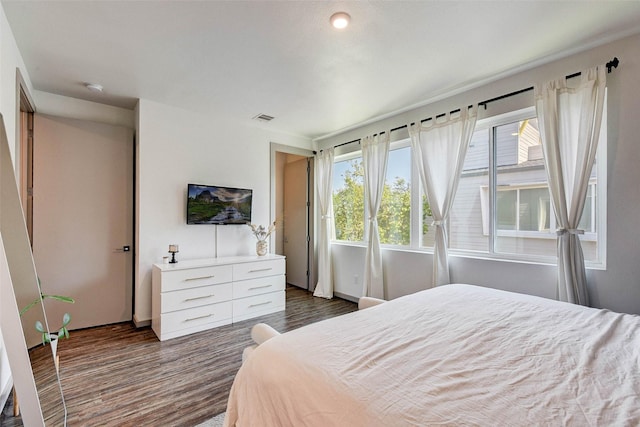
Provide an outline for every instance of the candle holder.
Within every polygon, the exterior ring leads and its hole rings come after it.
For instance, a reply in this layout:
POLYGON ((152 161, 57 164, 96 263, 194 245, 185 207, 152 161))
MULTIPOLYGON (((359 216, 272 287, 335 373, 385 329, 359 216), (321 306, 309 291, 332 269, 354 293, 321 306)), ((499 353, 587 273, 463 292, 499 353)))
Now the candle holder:
POLYGON ((168 252, 172 254, 172 257, 169 263, 176 263, 178 262, 175 257, 175 255, 178 251, 179 253, 178 246, 178 245, 171 244, 170 246, 169 244, 169 250, 168 252))

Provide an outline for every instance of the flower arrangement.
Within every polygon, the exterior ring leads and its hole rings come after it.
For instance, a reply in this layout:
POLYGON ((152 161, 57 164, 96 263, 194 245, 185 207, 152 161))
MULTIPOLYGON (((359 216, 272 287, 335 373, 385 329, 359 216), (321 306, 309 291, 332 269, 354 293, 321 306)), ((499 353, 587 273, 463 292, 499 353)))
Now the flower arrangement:
POLYGON ((275 220, 267 229, 263 225, 247 224, 252 230, 253 234, 254 234, 258 241, 265 241, 271 234, 275 230, 276 224, 275 220))

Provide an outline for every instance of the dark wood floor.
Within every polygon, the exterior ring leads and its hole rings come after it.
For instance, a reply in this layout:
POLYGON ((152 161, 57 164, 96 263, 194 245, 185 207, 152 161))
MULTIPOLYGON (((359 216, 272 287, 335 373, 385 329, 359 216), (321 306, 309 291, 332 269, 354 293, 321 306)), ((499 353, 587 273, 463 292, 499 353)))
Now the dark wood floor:
MULTIPOLYGON (((61 382, 67 405, 69 426, 193 426, 224 411, 232 382, 241 363, 241 355, 244 348, 251 344, 250 329, 255 323, 264 322, 282 333, 312 323, 356 310, 356 304, 339 299, 327 300, 314 297, 306 291, 291 287, 287 289, 287 306, 286 311, 162 342, 158 341, 150 327, 136 329, 130 322, 72 332, 71 338, 59 344, 61 382)), ((21 421, 6 414, 11 412, 5 410, 0 420, 3 426, 21 426, 21 421)))

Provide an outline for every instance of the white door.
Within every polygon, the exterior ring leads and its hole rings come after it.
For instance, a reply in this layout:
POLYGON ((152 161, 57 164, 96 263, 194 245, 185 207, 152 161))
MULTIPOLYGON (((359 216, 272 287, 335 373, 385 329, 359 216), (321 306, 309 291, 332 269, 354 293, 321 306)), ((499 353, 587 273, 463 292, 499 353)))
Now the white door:
POLYGON ((308 290, 308 255, 309 257, 307 192, 308 186, 308 165, 307 158, 287 163, 284 168, 284 225, 283 229, 284 243, 284 254, 286 258, 286 273, 287 283, 303 288, 308 290))
POLYGON ((65 312, 71 313, 70 330, 131 320, 132 316, 132 253, 124 247, 133 248, 133 134, 132 129, 91 122, 35 114, 34 124, 33 229, 33 249, 36 268, 44 293, 70 296, 76 300, 74 305, 47 300, 46 309, 51 328, 57 328, 65 312))

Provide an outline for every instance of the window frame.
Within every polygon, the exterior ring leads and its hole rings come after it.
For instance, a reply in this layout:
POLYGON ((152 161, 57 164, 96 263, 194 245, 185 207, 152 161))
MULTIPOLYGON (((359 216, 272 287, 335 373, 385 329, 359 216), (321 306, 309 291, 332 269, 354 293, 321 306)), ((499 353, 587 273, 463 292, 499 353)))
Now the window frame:
MULTIPOLYGON (((506 230, 497 230, 496 204, 497 180, 498 167, 496 167, 495 136, 494 129, 500 126, 523 120, 538 117, 533 106, 478 120, 474 132, 486 130, 489 134, 489 190, 489 247, 487 252, 461 249, 449 248, 449 255, 477 258, 482 258, 539 264, 557 265, 557 256, 548 256, 499 252, 495 248, 496 237, 501 236, 506 230)), ((601 131, 596 158, 596 201, 592 208, 592 213, 596 218, 596 233, 586 232, 581 236, 581 240, 588 241, 597 241, 597 260, 585 260, 585 266, 590 269, 606 269, 606 220, 607 202, 606 198, 607 180, 606 166, 607 162, 607 123, 606 100, 605 95, 605 108, 603 113, 601 131), (596 210, 599 215, 594 215, 596 210)), ((534 231, 516 231, 520 233, 531 233, 525 237, 541 238, 543 233, 534 231)), ((554 238, 556 233, 550 232, 548 238, 554 238)), ((555 225, 554 214, 551 219, 555 225)), ((590 189, 593 184, 590 181, 590 189)), ((555 230, 551 224, 551 229, 555 230)))
MULTIPOLYGON (((493 190, 488 192, 488 201, 490 208, 488 250, 472 250, 449 248, 449 255, 469 258, 551 265, 557 265, 557 256, 543 256, 539 255, 496 252, 495 247, 496 237, 509 235, 510 230, 497 230, 496 218, 494 214, 496 207, 497 175, 494 128, 518 121, 537 117, 534 106, 524 108, 478 120, 473 132, 485 130, 489 133, 489 155, 488 186, 493 190)), ((596 228, 596 233, 586 229, 580 240, 589 241, 597 241, 597 260, 585 260, 585 266, 589 269, 606 270, 607 203, 607 112, 605 95, 605 107, 603 112, 600 139, 597 152, 595 195, 593 191, 594 182, 590 182, 590 191, 596 200, 591 204, 592 223, 596 228)), ((423 225, 422 200, 423 190, 419 172, 415 166, 413 149, 411 147, 411 184, 410 245, 381 244, 382 249, 406 252, 433 253, 433 246, 421 246, 423 225)), ((555 231, 555 214, 550 217, 550 232, 519 230, 510 231, 521 237, 552 239, 556 237, 555 231)), ((368 208, 365 200, 364 207, 364 241, 331 240, 331 244, 358 246, 366 247, 368 231, 368 208)), ((335 156, 334 163, 363 157, 361 148, 335 156)), ((404 137, 390 143, 390 151, 411 146, 411 138, 404 137)), ((524 184, 520 188, 547 186, 547 182, 524 184)), ((483 223, 483 235, 486 229, 483 223)))

